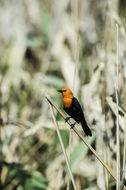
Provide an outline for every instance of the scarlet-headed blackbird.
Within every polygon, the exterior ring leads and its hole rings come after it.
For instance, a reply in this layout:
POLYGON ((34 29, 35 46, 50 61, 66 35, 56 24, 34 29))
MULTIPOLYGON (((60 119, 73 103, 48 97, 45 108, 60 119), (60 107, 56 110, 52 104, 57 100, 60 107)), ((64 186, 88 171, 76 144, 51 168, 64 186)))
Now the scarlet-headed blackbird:
MULTIPOLYGON (((72 91, 68 88, 64 88, 60 90, 56 90, 61 93, 62 93, 63 97, 63 108, 68 115, 69 115, 78 123, 80 122, 84 131, 87 136, 90 135, 88 136, 92 136, 91 130, 89 128, 86 121, 81 107, 79 102, 73 95, 72 91)), ((68 118, 67 116, 66 121, 71 118, 69 116, 68 118)), ((73 127, 74 127, 75 123, 70 126, 73 127)))

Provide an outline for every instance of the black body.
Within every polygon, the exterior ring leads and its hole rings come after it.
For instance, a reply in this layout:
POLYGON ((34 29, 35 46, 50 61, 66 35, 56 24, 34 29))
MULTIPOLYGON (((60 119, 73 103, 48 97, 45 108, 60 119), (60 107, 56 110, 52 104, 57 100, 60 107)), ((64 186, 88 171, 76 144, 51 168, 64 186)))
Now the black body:
POLYGON ((72 103, 70 107, 68 108, 63 107, 64 111, 65 110, 68 115, 69 115, 78 123, 80 122, 84 131, 87 136, 90 135, 88 136, 92 136, 91 130, 89 128, 86 121, 81 107, 80 104, 76 98, 75 97, 72 99, 72 103))

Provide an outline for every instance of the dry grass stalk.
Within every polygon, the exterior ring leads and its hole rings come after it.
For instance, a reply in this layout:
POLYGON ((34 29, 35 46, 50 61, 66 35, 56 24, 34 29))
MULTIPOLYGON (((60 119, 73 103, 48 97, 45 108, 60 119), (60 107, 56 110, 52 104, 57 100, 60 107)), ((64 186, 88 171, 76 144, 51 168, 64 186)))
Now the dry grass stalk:
POLYGON ((115 74, 117 74, 116 89, 116 95, 117 111, 117 115, 116 130, 116 134, 117 150, 117 168, 116 173, 117 171, 116 175, 117 177, 116 186, 116 190, 120 190, 120 146, 119 131, 119 102, 118 98, 119 82, 119 67, 118 69, 119 65, 119 33, 118 24, 116 24, 117 36, 116 41, 117 39, 117 60, 116 64, 117 62, 116 69, 117 73, 115 74))
POLYGON ((53 120, 55 125, 58 136, 62 149, 63 152, 65 157, 66 162, 68 169, 71 179, 74 189, 75 190, 77 190, 74 179, 72 173, 69 162, 66 152, 64 146, 60 132, 58 124, 56 120, 56 119, 53 106, 51 105, 53 104, 50 104, 50 108, 52 113, 53 120))
MULTIPOLYGON (((70 128, 69 133, 69 145, 68 158, 70 160, 71 149, 72 137, 72 130, 70 128)), ((68 176, 67 186, 67 190, 71 189, 70 188, 70 185, 69 178, 68 176)))
POLYGON ((123 159, 123 165, 122 174, 122 178, 121 183, 122 181, 121 186, 121 190, 125 189, 124 188, 125 174, 126 170, 125 172, 125 165, 126 159, 125 161, 126 157, 126 134, 124 134, 124 146, 123 159))

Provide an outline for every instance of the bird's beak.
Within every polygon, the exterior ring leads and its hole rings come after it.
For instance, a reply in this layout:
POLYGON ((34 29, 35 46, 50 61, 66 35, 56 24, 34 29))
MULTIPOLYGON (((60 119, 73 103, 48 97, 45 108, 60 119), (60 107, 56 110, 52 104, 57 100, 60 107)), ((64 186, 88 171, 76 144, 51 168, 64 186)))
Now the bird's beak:
POLYGON ((56 90, 61 93, 64 91, 60 90, 56 90))

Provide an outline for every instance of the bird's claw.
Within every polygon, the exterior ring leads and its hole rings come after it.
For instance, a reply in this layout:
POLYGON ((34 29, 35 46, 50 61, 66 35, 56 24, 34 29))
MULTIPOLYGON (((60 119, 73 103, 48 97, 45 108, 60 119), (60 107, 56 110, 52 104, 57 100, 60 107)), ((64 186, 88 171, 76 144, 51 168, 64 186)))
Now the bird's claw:
POLYGON ((71 127, 71 129, 73 129, 76 123, 76 122, 70 125, 71 127))
POLYGON ((72 117, 66 117, 65 119, 65 123, 66 122, 72 117))

